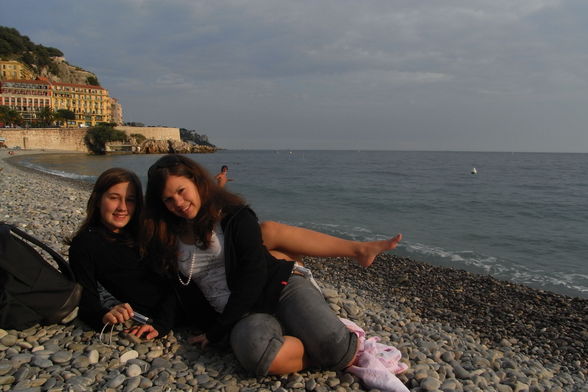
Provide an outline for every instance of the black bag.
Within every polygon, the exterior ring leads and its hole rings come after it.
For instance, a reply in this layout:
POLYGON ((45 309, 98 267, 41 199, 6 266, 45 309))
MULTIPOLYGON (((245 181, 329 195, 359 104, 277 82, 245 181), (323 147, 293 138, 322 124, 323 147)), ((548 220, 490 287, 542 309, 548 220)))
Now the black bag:
POLYGON ((9 329, 25 329, 39 323, 48 324, 68 322, 75 317, 83 288, 76 282, 72 271, 69 265, 61 255, 42 242, 14 226, 0 222, 0 328, 9 329), (48 253, 58 265, 58 269, 55 268, 29 244, 34 244, 48 253))

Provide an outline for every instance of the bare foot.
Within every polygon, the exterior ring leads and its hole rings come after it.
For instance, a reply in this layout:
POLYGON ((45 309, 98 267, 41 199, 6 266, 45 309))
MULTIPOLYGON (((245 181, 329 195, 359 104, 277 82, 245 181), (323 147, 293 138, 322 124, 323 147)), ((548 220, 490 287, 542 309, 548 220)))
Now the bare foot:
POLYGON ((397 234, 396 236, 388 240, 377 241, 367 242, 363 243, 356 257, 356 259, 360 265, 364 267, 368 267, 372 264, 374 260, 380 253, 394 249, 395 249, 402 238, 402 234, 397 234))

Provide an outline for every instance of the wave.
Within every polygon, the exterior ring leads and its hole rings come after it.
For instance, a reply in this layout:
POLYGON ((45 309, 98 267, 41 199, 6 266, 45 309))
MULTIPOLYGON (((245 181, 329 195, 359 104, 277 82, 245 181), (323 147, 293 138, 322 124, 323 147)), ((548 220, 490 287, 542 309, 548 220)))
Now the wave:
POLYGON ((475 273, 486 274, 502 280, 506 280, 543 290, 547 290, 573 296, 579 296, 588 298, 588 275, 582 274, 557 271, 548 271, 544 269, 530 268, 526 266, 492 256, 481 255, 469 250, 455 251, 446 250, 441 248, 420 243, 405 243, 405 249, 416 258, 422 257, 427 262, 455 268, 461 268, 475 273))
POLYGON ((94 182, 97 177, 88 175, 79 174, 52 169, 38 165, 26 160, 22 160, 17 163, 22 166, 33 170, 52 175, 64 178, 76 180, 86 182, 94 182))
MULTIPOLYGON (((498 279, 525 285, 542 290, 546 290, 572 296, 577 296, 588 298, 588 275, 583 274, 532 268, 504 259, 493 256, 479 254, 470 250, 449 250, 438 247, 416 242, 402 241, 394 252, 400 256, 405 256, 417 260, 421 260, 434 265, 462 269, 479 274, 492 276, 498 279)), ((311 222, 307 221, 303 222, 285 222, 285 223, 318 231, 339 237, 360 241, 369 241, 386 239, 390 237, 380 234, 361 226, 349 226, 338 224, 311 222)))

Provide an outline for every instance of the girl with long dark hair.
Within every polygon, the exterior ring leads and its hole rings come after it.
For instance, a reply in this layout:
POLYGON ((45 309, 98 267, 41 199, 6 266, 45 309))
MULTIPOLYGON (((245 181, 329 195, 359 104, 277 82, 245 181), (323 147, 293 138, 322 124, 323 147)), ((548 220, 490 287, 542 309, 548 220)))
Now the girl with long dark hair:
MULTIPOLYGON (((263 238, 256 215, 240 197, 216 185, 206 170, 189 158, 172 154, 161 158, 149 168, 145 212, 143 250, 158 263, 160 273, 175 280, 181 300, 182 311, 198 315, 197 325, 205 331, 191 340, 202 345, 228 339, 237 358, 248 371, 258 375, 291 373, 312 366, 333 369, 343 369, 351 364, 357 351, 357 337, 345 327, 325 301, 320 292, 304 275, 308 273, 285 254, 283 259, 274 258, 264 245, 263 238), (191 306, 195 303, 206 303, 208 306, 191 306)), ((394 249, 401 238, 399 235, 390 240, 378 242, 379 251, 394 249)), ((376 255, 356 256, 361 265, 370 265, 376 255)))

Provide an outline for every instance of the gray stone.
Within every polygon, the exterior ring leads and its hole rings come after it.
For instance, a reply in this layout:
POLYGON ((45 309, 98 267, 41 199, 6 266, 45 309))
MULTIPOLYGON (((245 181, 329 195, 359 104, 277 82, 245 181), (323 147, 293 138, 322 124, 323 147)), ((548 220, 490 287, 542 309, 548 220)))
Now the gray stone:
POLYGON ((0 360, 0 376, 6 375, 9 372, 13 369, 12 363, 10 361, 6 360, 2 360, 1 362, 0 360))
POLYGON ((131 364, 127 367, 126 372, 127 376, 131 378, 141 375, 142 372, 141 367, 136 364, 131 364))
POLYGON ((5 346, 9 347, 15 345, 18 339, 16 335, 8 334, 6 335, 0 339, 0 343, 1 343, 5 346))
POLYGON ((122 354, 119 358, 119 362, 122 364, 126 363, 129 360, 138 358, 138 352, 134 350, 129 350, 122 354))
POLYGON ((8 385, 12 384, 15 380, 16 379, 12 376, 0 376, 0 385, 8 385))
POLYGON ((32 360, 33 356, 30 354, 17 354, 13 356, 10 359, 14 368, 17 368, 26 363, 28 363, 32 360))
POLYGON ((55 363, 62 364, 70 361, 72 357, 72 353, 69 351, 59 351, 51 356, 51 360, 55 363))
POLYGON ((437 379, 435 378, 429 377, 422 380, 420 385, 423 390, 428 391, 436 391, 441 386, 441 382, 437 379))
POLYGON ((155 386, 163 386, 168 384, 170 380, 170 374, 166 371, 162 371, 153 382, 155 386))
POLYGON ((317 384, 315 379, 313 377, 305 382, 305 389, 308 391, 313 391, 315 388, 317 384))
POLYGON ((139 376, 138 376, 127 379, 125 385, 124 392, 130 392, 135 390, 140 387, 141 381, 141 377, 139 376))
POLYGON ((120 374, 119 374, 107 382, 106 385, 107 388, 117 388, 121 385, 122 385, 126 378, 124 375, 120 374))
POLYGON ((83 369, 87 368, 90 364, 90 361, 88 357, 82 355, 76 358, 72 361, 72 366, 76 367, 77 368, 83 369))
POLYGON ((470 372, 469 372, 462 367, 460 363, 456 361, 453 361, 450 363, 453 369, 454 375, 455 373, 456 378, 463 379, 469 379, 470 377, 470 372))
POLYGON ((147 359, 150 360, 161 357, 162 353, 163 355, 163 350, 159 349, 154 349, 156 350, 149 351, 146 355, 147 359))
POLYGON ((31 362, 33 365, 42 368, 47 368, 53 366, 53 362, 51 361, 52 360, 35 357, 31 362))
POLYGON ((90 350, 87 357, 88 359, 88 363, 90 364, 94 364, 98 363, 99 359, 99 353, 97 350, 93 349, 91 350, 90 350))
POLYGON ((151 363, 152 368, 162 368, 167 369, 171 368, 171 363, 169 360, 162 358, 155 358, 151 363))

